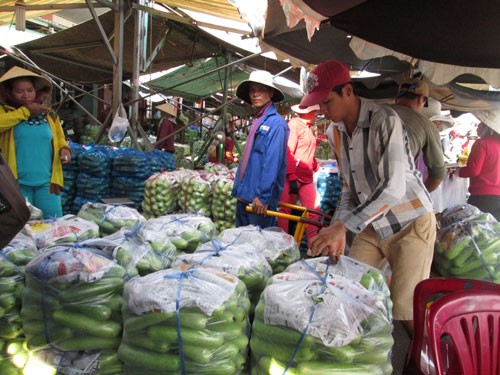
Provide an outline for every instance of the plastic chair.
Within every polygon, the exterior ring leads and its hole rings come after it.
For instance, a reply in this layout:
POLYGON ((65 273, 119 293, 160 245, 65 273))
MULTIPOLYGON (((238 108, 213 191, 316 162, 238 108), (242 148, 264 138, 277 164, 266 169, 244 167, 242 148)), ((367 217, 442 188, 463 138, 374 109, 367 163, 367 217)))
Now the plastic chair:
MULTIPOLYGON (((425 329, 429 304, 446 294, 453 292, 465 290, 495 290, 500 291, 500 284, 497 284, 485 281, 468 279, 436 277, 427 279, 420 282, 415 288, 413 301, 414 333, 409 352, 406 365, 416 367, 423 374, 429 375, 436 373, 434 362, 434 356, 429 344, 429 339, 425 329)), ((453 374, 453 366, 448 373, 453 374)), ((456 364, 452 361, 451 365, 456 364)), ((448 345, 444 342, 443 345, 448 345)))
POLYGON ((437 375, 443 374, 443 354, 441 350, 441 344, 443 337, 453 342, 457 360, 460 366, 460 374, 471 375, 500 375, 500 292, 492 290, 466 290, 448 294, 440 298, 430 306, 427 324, 431 348, 435 356, 437 375))

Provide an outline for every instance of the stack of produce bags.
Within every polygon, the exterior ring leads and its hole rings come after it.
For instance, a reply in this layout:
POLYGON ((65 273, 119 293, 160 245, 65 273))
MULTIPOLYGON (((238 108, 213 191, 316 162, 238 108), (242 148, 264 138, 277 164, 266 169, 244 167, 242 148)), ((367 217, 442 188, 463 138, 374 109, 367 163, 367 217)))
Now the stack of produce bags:
POLYGON ((143 276, 154 272, 168 268, 178 253, 175 247, 168 238, 160 233, 151 233, 150 229, 147 233, 149 241, 144 238, 143 225, 139 224, 133 229, 123 228, 116 232, 102 239, 108 241, 114 244, 113 246, 105 245, 105 249, 111 249, 113 255, 113 259, 120 265, 126 269, 128 277, 133 277, 139 275, 143 276))
POLYGON ((188 267, 201 266, 219 269, 237 276, 246 286, 250 300, 256 305, 261 293, 272 274, 272 270, 269 264, 265 258, 261 253, 255 251, 254 247, 246 243, 221 243, 217 238, 211 241, 200 245, 194 253, 190 254, 180 254, 173 263, 172 267, 188 267))
POLYGON ((490 213, 475 213, 465 206, 463 210, 449 210, 448 215, 444 213, 441 220, 442 226, 437 234, 434 261, 436 268, 441 275, 447 277, 458 277, 489 281, 500 283, 500 224, 490 213))
POLYGON ((247 355, 249 325, 247 316, 249 304, 244 284, 234 276, 218 270, 207 268, 197 268, 186 271, 171 269, 161 271, 139 278, 132 279, 126 283, 124 294, 124 335, 118 352, 120 358, 125 364, 125 374, 158 375, 180 374, 201 375, 236 375, 241 373, 245 364, 247 355))
POLYGON ((392 374, 390 355, 393 343, 390 307, 384 300, 388 298, 388 290, 379 271, 357 262, 347 261, 343 256, 338 265, 334 265, 325 257, 291 265, 288 271, 273 276, 266 287, 256 308, 250 344, 252 356, 252 374, 322 375, 329 374, 392 374))
POLYGON ((100 203, 90 203, 90 202, 83 205, 79 211, 77 216, 95 223, 99 225, 100 232, 101 236, 109 235, 123 228, 132 228, 137 224, 143 223, 147 220, 134 208, 118 205, 112 205, 100 203))
POLYGON ((62 164, 63 171, 64 185, 61 192, 61 198, 62 204, 63 214, 73 213, 73 202, 76 196, 77 192, 77 180, 79 173, 79 166, 78 162, 79 156, 83 151, 83 146, 69 141, 69 145, 71 149, 72 158, 70 163, 62 164))
POLYGON ((166 235, 179 252, 185 252, 192 253, 200 244, 211 240, 215 235, 215 226, 211 219, 202 215, 190 214, 177 214, 173 215, 167 215, 156 218, 148 219, 142 231, 157 232, 166 235))
POLYGON ((98 202, 101 198, 106 198, 110 196, 111 173, 111 167, 114 153, 110 148, 103 146, 87 146, 78 158, 79 164, 79 175, 77 181, 77 195, 74 202, 73 209, 76 213, 80 207, 77 207, 78 204, 83 204, 87 202, 98 202))
POLYGON ((1 351, 0 360, 0 374, 11 375, 18 374, 22 374, 22 369, 25 365, 29 357, 29 352, 23 335, 21 314, 20 314, 23 290, 25 283, 25 266, 38 254, 38 250, 33 240, 20 232, 8 245, 1 250, 0 263, 0 347, 1 351))
POLYGON ((142 208, 145 218, 157 217, 174 212, 178 208, 177 198, 180 188, 180 181, 181 181, 179 173, 171 172, 164 172, 160 173, 157 173, 151 176, 145 181, 144 199, 142 203, 142 208))
MULTIPOLYGON (((85 361, 91 358, 100 358, 105 352, 107 357, 116 352, 120 343, 122 330, 121 307, 125 270, 114 262, 101 254, 98 250, 79 245, 54 247, 40 254, 26 266, 26 286, 23 293, 22 310, 23 327, 30 349, 40 349, 44 348, 55 349, 65 352, 76 352, 71 354, 85 361)), ((101 362, 99 374, 123 374, 118 362, 110 361, 108 369, 101 362)))
POLYGON ((272 268, 274 274, 281 272, 288 266, 300 259, 300 252, 297 244, 293 237, 285 232, 279 227, 274 227, 263 229, 256 226, 249 225, 236 228, 227 229, 221 232, 218 237, 222 242, 240 244, 245 243, 251 245, 257 251, 263 255, 269 263, 272 268))

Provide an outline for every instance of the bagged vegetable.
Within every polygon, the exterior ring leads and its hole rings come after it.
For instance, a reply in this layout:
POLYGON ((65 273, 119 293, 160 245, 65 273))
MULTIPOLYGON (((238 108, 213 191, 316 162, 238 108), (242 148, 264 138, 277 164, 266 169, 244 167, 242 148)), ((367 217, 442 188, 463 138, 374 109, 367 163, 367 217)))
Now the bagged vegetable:
POLYGON ((212 213, 212 182, 204 175, 194 175, 196 176, 186 177, 181 181, 181 189, 178 198, 178 203, 181 209, 185 213, 193 213, 210 217, 212 213))
POLYGON ((157 252, 145 239, 142 234, 142 225, 139 225, 132 229, 123 228, 116 232, 103 238, 104 240, 113 242, 115 245, 112 250, 113 258, 117 263, 126 269, 128 277, 133 277, 139 275, 143 276, 169 267, 177 253, 175 246, 168 240, 159 247, 157 252))
POLYGON ((236 214, 236 208, 237 198, 231 195, 234 183, 234 176, 229 175, 229 177, 218 179, 214 186, 213 191, 212 214, 218 233, 226 229, 234 227, 236 214))
POLYGON ((296 269, 273 276, 266 287, 256 308, 250 344, 252 356, 252 374, 347 374, 351 373, 368 374, 392 374, 392 369, 390 355, 393 343, 392 333, 392 322, 387 313, 387 308, 380 299, 358 282, 330 271, 330 265, 327 261, 325 269, 319 273, 306 263, 296 269))
POLYGON ((481 210, 475 206, 468 204, 462 204, 464 205, 459 205, 447 208, 443 211, 439 220, 442 228, 443 228, 449 225, 457 222, 461 220, 465 220, 468 218, 482 214, 481 210))
POLYGON ((498 283, 500 282, 500 225, 491 214, 481 214, 450 224, 438 231, 436 240, 434 262, 439 273, 443 276, 468 278, 473 279, 491 281, 498 283))
POLYGON ((158 218, 149 219, 144 226, 143 231, 154 231, 161 232, 167 235, 179 252, 193 252, 199 245, 212 239, 215 235, 215 226, 211 219, 202 215, 188 214, 164 215, 158 218))
MULTIPOLYGON (((25 266, 27 264, 38 254, 38 250, 35 242, 33 239, 20 231, 8 245, 4 247, 1 251, 3 255, 14 264, 19 267, 25 266)), ((24 270, 22 267, 22 271, 24 274, 24 270)))
POLYGON ((92 221, 99 225, 101 235, 106 235, 111 234, 123 228, 132 228, 138 223, 145 223, 145 218, 135 209, 130 207, 119 205, 111 205, 100 203, 86 203, 81 208, 77 215, 82 218, 92 221))
POLYGON ((250 299, 256 304, 260 295, 272 273, 271 268, 263 255, 255 251, 254 247, 246 243, 222 243, 215 239, 210 242, 201 244, 195 252, 191 254, 180 254, 173 263, 172 267, 177 268, 184 266, 204 266, 219 269, 234 275, 238 277, 246 286, 250 299))
POLYGON ((39 255, 26 266, 26 286, 23 292, 23 297, 21 315, 23 319, 23 327, 30 349, 44 348, 49 345, 65 352, 101 350, 116 351, 120 343, 122 329, 121 316, 122 297, 125 269, 109 259, 100 251, 78 245, 77 247, 65 246, 55 247, 39 255))
POLYGON ((124 335, 118 352, 120 358, 125 364, 125 374, 158 374, 227 375, 240 374, 243 369, 247 356, 249 324, 247 315, 249 304, 244 284, 234 276, 221 271, 208 268, 199 268, 186 271, 175 269, 164 270, 139 278, 134 278, 126 283, 124 294, 124 335))
POLYGON ((281 272, 289 265, 300 259, 300 252, 296 242, 292 236, 284 232, 281 228, 277 227, 262 229, 256 226, 249 225, 236 228, 227 229, 221 232, 218 237, 223 242, 234 242, 235 244, 246 243, 252 246, 265 257, 271 266, 274 274, 281 272))
POLYGON ((166 214, 171 213, 177 209, 177 198, 180 188, 180 181, 177 174, 172 172, 164 172, 152 175, 145 181, 144 198, 142 203, 142 207, 144 214, 147 218, 154 217, 158 217, 166 214))

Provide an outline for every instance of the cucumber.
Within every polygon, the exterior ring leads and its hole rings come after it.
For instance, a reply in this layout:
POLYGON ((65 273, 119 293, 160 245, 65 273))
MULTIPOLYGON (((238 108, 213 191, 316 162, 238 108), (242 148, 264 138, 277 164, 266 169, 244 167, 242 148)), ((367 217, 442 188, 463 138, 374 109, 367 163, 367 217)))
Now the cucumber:
MULTIPOLYGON (((223 335, 217 332, 212 332, 207 330, 199 331, 191 330, 186 328, 181 330, 180 334, 184 345, 197 345, 200 347, 204 347, 208 349, 215 349, 221 346, 224 341, 223 335)), ((147 329, 147 333, 150 338, 157 340, 164 340, 170 343, 176 344, 178 341, 178 333, 176 328, 164 326, 152 326, 147 329)))
POLYGON ((81 313, 89 317, 98 321, 106 321, 110 319, 112 311, 110 307, 103 305, 91 304, 87 305, 75 304, 67 304, 62 306, 69 310, 77 313, 81 313))
MULTIPOLYGON (((170 326, 176 327, 176 313, 167 313, 153 312, 142 315, 127 318, 125 322, 125 329, 128 331, 135 331, 144 329, 156 324, 163 323, 170 326)), ((204 329, 208 320, 208 316, 200 312, 186 311, 185 309, 180 311, 180 323, 181 327, 190 328, 198 330, 204 329)))
POLYGON ((330 347, 326 346, 318 347, 317 351, 318 351, 321 357, 330 362, 335 363, 352 363, 356 355, 357 351, 356 349, 349 345, 347 345, 340 347, 330 347))
POLYGON ((148 369, 168 371, 176 371, 180 369, 180 360, 177 355, 167 354, 159 354, 130 345, 122 343, 118 350, 118 356, 125 364, 133 366, 138 366, 144 369, 148 369))
POLYGON ((466 275, 470 272, 474 272, 474 271, 485 267, 486 262, 486 266, 493 265, 497 263, 499 258, 498 253, 491 252, 486 255, 483 254, 483 259, 480 259, 477 253, 473 258, 459 267, 451 267, 450 272, 456 275, 466 275))
POLYGON ((28 348, 33 349, 40 348, 44 347, 49 344, 54 344, 62 340, 68 339, 72 337, 73 333, 71 329, 66 327, 60 327, 52 330, 49 334, 41 333, 27 339, 28 348))
POLYGON ((205 365, 211 363, 215 349, 211 349, 190 345, 183 345, 183 349, 185 358, 193 361, 199 364, 205 365))
MULTIPOLYGON (((289 345, 277 345, 253 335, 252 334, 250 341, 250 347, 252 352, 258 355, 270 356, 280 361, 287 362, 291 359, 295 351, 295 346, 289 345)), ((309 347, 300 347, 297 351, 294 358, 295 362, 309 361, 316 358, 317 354, 314 350, 309 347)))
POLYGON ((111 338, 118 337, 121 332, 121 325, 114 321, 109 321, 103 322, 97 321, 83 314, 77 313, 71 311, 59 309, 53 312, 52 316, 55 321, 67 327, 81 331, 94 336, 111 338))
MULTIPOLYGON (((259 361, 259 366, 262 372, 257 372, 259 375, 264 374, 283 374, 286 367, 286 362, 283 362, 271 357, 267 356, 262 356, 259 361)), ((294 367, 289 367, 286 372, 286 375, 298 375, 298 370, 294 367)), ((323 374, 326 375, 327 373, 323 374)), ((253 371, 253 366, 252 369, 253 371)))
POLYGON ((120 278, 104 278, 96 282, 90 283, 86 283, 68 288, 64 290, 59 293, 59 298, 63 301, 75 301, 87 299, 91 298, 96 297, 106 298, 107 293, 120 293, 121 295, 124 281, 120 278))
MULTIPOLYGON (((299 341, 302 335, 301 333, 291 328, 273 325, 268 325, 264 324, 261 320, 255 319, 252 326, 252 334, 256 333, 255 334, 261 338, 269 341, 277 345, 283 345, 295 347, 295 346, 299 341)), ((315 343, 315 339, 311 336, 306 334, 303 339, 301 345, 303 347, 311 347, 315 343)))
POLYGON ((126 334, 123 339, 123 343, 132 344, 141 348, 156 352, 163 353, 167 353, 171 349, 171 345, 166 342, 153 340, 146 336, 137 335, 130 337, 126 334))
POLYGON ((15 278, 0 278, 0 294, 9 293, 14 291, 16 287, 16 284, 17 282, 15 278))
POLYGON ((382 370, 377 366, 372 365, 354 364, 329 363, 327 362, 300 362, 297 367, 297 374, 300 375, 371 375, 383 375, 382 370))
POLYGON ((52 344, 58 349, 64 351, 92 350, 115 349, 119 347, 120 343, 120 338, 94 337, 96 336, 87 336, 83 337, 73 337, 52 344))

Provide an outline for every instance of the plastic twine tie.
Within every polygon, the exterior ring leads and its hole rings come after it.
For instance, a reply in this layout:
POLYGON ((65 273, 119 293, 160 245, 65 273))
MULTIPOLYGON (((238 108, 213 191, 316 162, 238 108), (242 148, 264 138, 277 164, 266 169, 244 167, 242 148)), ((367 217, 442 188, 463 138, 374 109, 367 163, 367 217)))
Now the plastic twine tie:
POLYGON ((463 226, 463 221, 461 221, 457 224, 464 230, 464 232, 468 234, 481 262, 488 273, 489 277, 490 277, 490 281, 494 281, 494 276, 488 266, 488 263, 485 258, 484 255, 479 247, 472 234, 464 224, 463 226))
MULTIPOLYGON (((309 329, 315 313, 317 306, 320 301, 314 301, 313 306, 311 306, 308 322, 306 326, 302 332, 300 337, 296 345, 291 357, 288 361, 282 375, 286 375, 288 369, 292 366, 294 358, 297 354, 304 339, 309 329)), ((327 267, 325 271, 325 277, 321 276, 317 271, 303 260, 301 261, 306 267, 318 280, 322 282, 322 286, 320 291, 321 295, 326 290, 327 286, 327 280, 328 270, 331 264, 330 258, 327 261, 327 267)))
POLYGON ((181 331, 180 312, 180 307, 181 293, 184 280, 196 277, 194 273, 195 273, 196 269, 192 269, 186 271, 174 273, 174 274, 164 276, 164 279, 175 279, 179 281, 176 296, 176 318, 177 338, 179 349, 179 353, 181 361, 181 374, 184 375, 186 374, 185 363, 185 356, 183 347, 183 343, 181 331))

